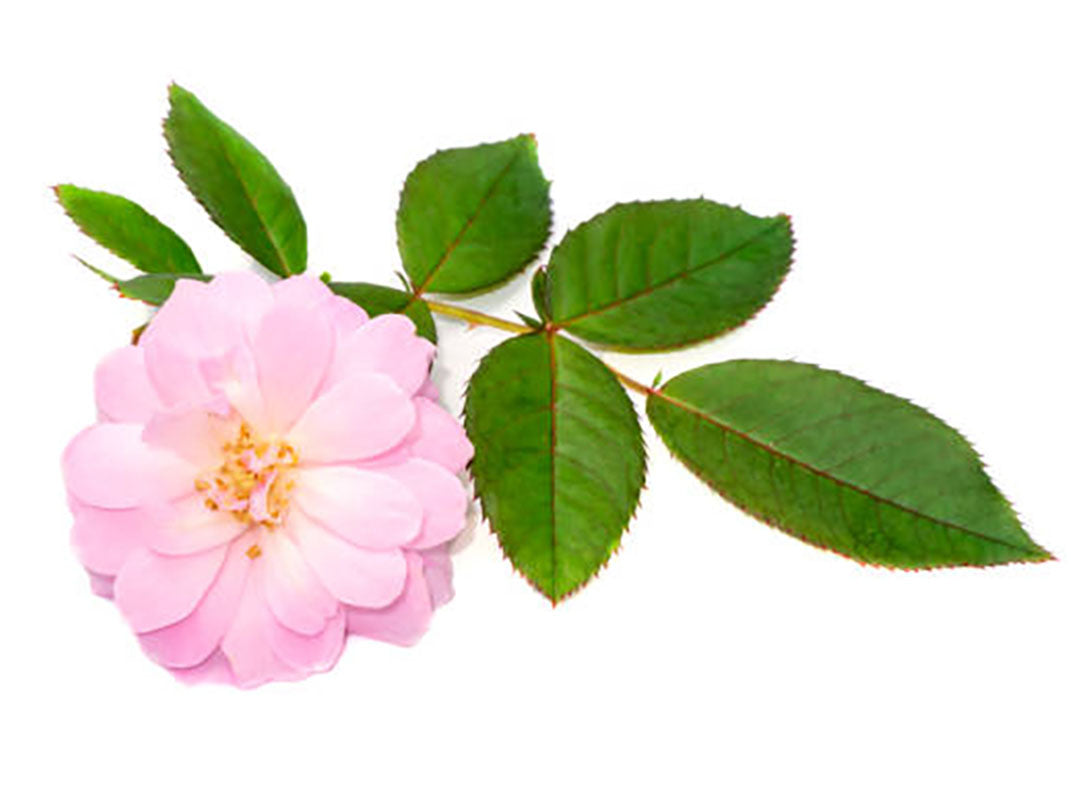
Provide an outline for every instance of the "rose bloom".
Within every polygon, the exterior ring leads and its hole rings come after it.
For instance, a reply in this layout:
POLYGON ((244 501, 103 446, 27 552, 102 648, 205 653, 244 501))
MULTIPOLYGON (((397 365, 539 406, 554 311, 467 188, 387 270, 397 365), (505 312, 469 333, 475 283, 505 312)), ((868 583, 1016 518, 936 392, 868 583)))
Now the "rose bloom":
POLYGON ((95 374, 99 422, 76 436, 64 452, 63 470, 75 522, 71 541, 97 592, 113 599, 150 657, 186 680, 224 680, 242 686, 299 678, 334 666, 349 633, 401 644, 412 644, 426 631, 433 609, 452 597, 447 543, 463 528, 468 500, 460 475, 473 450, 459 423, 437 404, 428 375, 434 347, 400 314, 372 318, 311 276, 298 276, 270 285, 251 273, 221 275, 208 283, 182 279, 136 344, 107 355, 95 374))

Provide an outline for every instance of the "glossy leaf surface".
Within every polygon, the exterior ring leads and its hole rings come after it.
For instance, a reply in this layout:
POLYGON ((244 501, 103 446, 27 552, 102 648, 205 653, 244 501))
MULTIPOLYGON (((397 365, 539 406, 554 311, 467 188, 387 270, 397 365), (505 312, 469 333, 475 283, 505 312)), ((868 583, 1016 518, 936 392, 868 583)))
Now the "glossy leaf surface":
POLYGON ((656 350, 676 347, 715 337, 744 323, 770 300, 790 267, 793 245, 790 221, 786 216, 757 217, 730 206, 699 200, 621 203, 572 230, 553 250, 542 289, 534 286, 534 301, 548 310, 551 321, 593 343, 628 350, 656 350))
POLYGON ((471 469, 482 506, 510 562, 539 590, 555 603, 584 585, 604 565, 618 544, 637 503, 644 478, 645 456, 637 415, 618 381, 602 363, 577 344, 548 333, 519 336, 499 345, 486 356, 470 381, 466 403, 466 428, 476 450, 471 469))
POLYGON ((54 190, 58 200, 68 215, 85 234, 116 255, 124 259, 143 272, 179 275, 201 275, 201 269, 189 246, 172 230, 137 204, 121 196, 70 185, 58 185, 54 190))
POLYGON ((174 84, 169 88, 170 108, 164 127, 171 158, 185 184, 219 227, 245 251, 271 272, 283 276, 301 273, 306 268, 307 256, 306 226, 292 191, 264 155, 235 130, 212 113, 190 92, 174 84))
POLYGON ((675 377, 647 399, 648 418, 674 455, 719 493, 753 515, 812 544, 865 563, 904 569, 1046 560, 1051 556, 1028 537, 1008 502, 990 481, 977 454, 959 433, 922 408, 845 375, 806 364, 766 360, 742 360, 701 367, 675 377))
POLYGON ((419 291, 457 293, 473 292, 498 284, 523 269, 535 258, 549 236, 551 217, 548 183, 538 165, 535 139, 526 134, 506 141, 437 152, 419 164, 409 175, 402 192, 397 217, 398 246, 406 273, 419 291))

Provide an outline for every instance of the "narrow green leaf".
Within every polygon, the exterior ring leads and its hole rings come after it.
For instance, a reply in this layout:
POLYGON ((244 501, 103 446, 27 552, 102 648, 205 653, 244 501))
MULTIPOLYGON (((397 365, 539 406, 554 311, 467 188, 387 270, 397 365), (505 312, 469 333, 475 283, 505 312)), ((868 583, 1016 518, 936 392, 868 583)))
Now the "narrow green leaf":
POLYGON ((171 158, 185 184, 219 227, 244 250, 266 268, 281 277, 304 272, 307 259, 306 225, 291 190, 267 159, 250 143, 206 108, 192 93, 174 84, 169 87, 170 109, 164 128, 171 158))
POLYGON ((436 344, 437 338, 435 324, 427 304, 421 299, 414 298, 410 293, 393 288, 369 283, 351 282, 333 282, 328 285, 335 293, 352 301, 360 306, 372 317, 388 313, 401 313, 410 318, 416 326, 417 334, 436 344))
POLYGON ((554 604, 583 586, 607 562, 636 507, 644 478, 645 457, 638 417, 620 384, 603 364, 578 344, 550 334, 533 334, 514 338, 499 345, 484 358, 468 385, 464 424, 476 450, 471 469, 482 507, 511 563, 554 604))
POLYGON ((212 280, 212 275, 166 274, 160 273, 139 275, 131 279, 120 279, 96 267, 76 255, 75 259, 92 272, 110 283, 117 292, 123 297, 144 302, 154 306, 161 306, 172 292, 177 281, 183 279, 205 282, 212 280))
POLYGON ((569 232, 553 250, 546 273, 547 285, 540 296, 534 287, 534 300, 544 300, 553 322, 581 337, 601 345, 628 350, 652 350, 672 348, 711 338, 743 324, 770 300, 789 269, 793 248, 790 220, 786 216, 756 217, 736 208, 702 200, 621 203, 569 232))
POLYGON ((959 433, 922 408, 845 375, 796 362, 743 360, 701 367, 675 377, 647 399, 648 418, 674 455, 719 493, 748 512, 809 543, 865 563, 911 569, 1045 560, 1052 557, 1029 538, 1011 507, 989 479, 976 452, 959 433))
POLYGON ((173 231, 137 204, 120 196, 65 184, 54 187, 58 201, 81 231, 104 247, 146 273, 161 273, 177 275, 199 275, 202 271, 189 246, 173 231))
POLYGON ((535 139, 524 135, 502 142, 436 152, 410 172, 403 189, 397 215, 398 248, 407 274, 418 291, 453 293, 474 292, 497 284, 523 269, 536 257, 549 236, 551 219, 549 185, 538 165, 535 139))
POLYGON ((546 270, 540 267, 534 274, 531 283, 531 291, 535 309, 540 317, 544 322, 550 321, 550 310, 547 292, 547 283, 546 270))

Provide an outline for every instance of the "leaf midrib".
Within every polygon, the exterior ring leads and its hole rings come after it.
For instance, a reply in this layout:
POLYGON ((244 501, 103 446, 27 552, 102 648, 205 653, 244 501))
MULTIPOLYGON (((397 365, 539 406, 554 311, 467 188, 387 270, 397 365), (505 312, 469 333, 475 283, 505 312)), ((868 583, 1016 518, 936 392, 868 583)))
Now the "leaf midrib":
POLYGON ((265 223, 257 206, 255 198, 248 187, 232 158, 227 145, 223 139, 221 134, 215 127, 211 127, 222 151, 224 157, 241 188, 245 199, 247 200, 255 214, 255 218, 260 228, 270 245, 280 264, 281 268, 285 275, 290 275, 294 274, 282 251, 265 223))
POLYGON ((557 325, 565 326, 605 312, 618 307, 670 285, 686 280, 691 276, 712 266, 728 260, 747 247, 785 225, 786 219, 780 219, 719 256, 689 268, 658 283, 616 300, 595 309, 590 309, 568 318, 556 321, 557 325))
POLYGON ((962 533, 1008 548, 1024 552, 1030 552, 1034 549, 1012 543, 1006 540, 971 529, 923 512, 872 492, 858 485, 837 477, 806 462, 786 454, 780 450, 764 442, 717 419, 710 414, 671 396, 658 389, 654 389, 650 394, 692 415, 700 418, 727 433, 735 436, 766 452, 771 456, 790 463, 812 474, 884 505, 890 506, 913 516, 962 533))
POLYGON ((424 293, 449 259, 453 252, 460 244, 465 235, 475 223, 484 208, 494 195, 498 187, 520 156, 520 150, 515 150, 507 164, 502 168, 490 186, 481 198, 474 212, 470 215, 465 223, 445 250, 442 255, 413 293, 413 299, 417 298, 424 293))

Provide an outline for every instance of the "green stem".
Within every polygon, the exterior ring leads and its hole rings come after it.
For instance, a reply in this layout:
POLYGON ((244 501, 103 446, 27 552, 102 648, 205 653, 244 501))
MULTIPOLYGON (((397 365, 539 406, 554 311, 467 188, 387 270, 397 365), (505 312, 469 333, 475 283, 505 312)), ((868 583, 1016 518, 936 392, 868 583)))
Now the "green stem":
MULTIPOLYGON (((517 334, 528 334, 537 332, 537 329, 500 318, 488 315, 472 309, 426 298, 421 298, 432 311, 476 325, 482 325, 517 334)), ((646 396, 656 393, 654 389, 627 376, 616 369, 605 363, 605 365, 621 383, 629 389, 646 396)))

